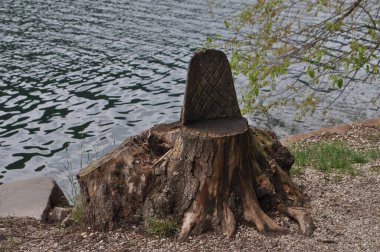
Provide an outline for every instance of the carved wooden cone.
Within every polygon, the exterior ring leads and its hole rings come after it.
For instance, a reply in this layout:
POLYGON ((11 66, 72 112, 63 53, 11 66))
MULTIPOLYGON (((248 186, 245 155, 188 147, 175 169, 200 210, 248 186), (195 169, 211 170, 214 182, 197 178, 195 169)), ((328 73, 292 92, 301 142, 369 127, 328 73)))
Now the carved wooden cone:
POLYGON ((191 234, 199 234, 210 229, 220 230, 229 237, 233 234, 240 223, 253 223, 259 231, 283 231, 269 216, 282 212, 297 220, 300 224, 302 233, 310 236, 314 228, 311 218, 302 207, 305 199, 292 182, 289 176, 289 170, 293 162, 293 158, 287 149, 281 145, 273 133, 258 129, 250 129, 245 118, 241 117, 237 101, 228 60, 221 51, 207 50, 195 55, 190 63, 181 122, 159 125, 126 140, 117 149, 91 164, 79 173, 78 178, 84 199, 86 222, 99 229, 109 229, 124 222, 144 219, 151 216, 162 218, 173 217, 181 227, 178 239, 184 240, 191 234))
POLYGON ((194 55, 190 62, 187 77, 187 83, 185 93, 183 109, 181 119, 184 125, 185 124, 202 121, 209 119, 214 119, 236 117, 241 117, 241 114, 236 95, 230 66, 227 57, 223 52, 215 50, 207 50, 194 55))

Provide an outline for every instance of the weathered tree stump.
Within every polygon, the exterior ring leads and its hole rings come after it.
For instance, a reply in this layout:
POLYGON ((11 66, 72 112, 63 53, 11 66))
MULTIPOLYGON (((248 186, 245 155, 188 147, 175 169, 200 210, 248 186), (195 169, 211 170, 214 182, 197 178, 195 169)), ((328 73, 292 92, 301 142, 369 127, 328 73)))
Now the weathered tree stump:
POLYGON ((252 129, 241 115, 239 109, 230 68, 227 58, 221 51, 207 50, 196 54, 190 62, 183 109, 180 122, 158 125, 126 140, 115 150, 91 164, 79 173, 78 178, 84 199, 85 213, 85 221, 95 228, 106 230, 122 224, 127 221, 141 220, 151 216, 162 218, 169 216, 176 220, 181 227, 178 239, 184 240, 191 234, 199 234, 211 229, 221 231, 228 236, 232 236, 240 223, 254 224, 259 231, 285 231, 270 217, 283 213, 299 222, 301 233, 310 236, 314 228, 311 218, 303 207, 305 201, 303 195, 292 182, 289 173, 294 158, 287 149, 281 145, 274 133, 261 129, 252 129))

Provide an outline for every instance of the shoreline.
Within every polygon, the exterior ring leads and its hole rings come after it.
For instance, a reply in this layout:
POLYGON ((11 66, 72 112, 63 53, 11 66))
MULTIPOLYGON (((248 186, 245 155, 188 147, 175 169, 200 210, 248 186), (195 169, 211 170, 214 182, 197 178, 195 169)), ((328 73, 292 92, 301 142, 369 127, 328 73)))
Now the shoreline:
MULTIPOLYGON (((374 199, 380 198, 380 192, 375 185, 380 185, 380 159, 376 159, 364 164, 357 164, 356 168, 362 171, 360 175, 355 176, 332 173, 327 173, 308 167, 299 174, 293 176, 294 181, 310 199, 310 210, 317 228, 311 238, 306 238, 298 234, 298 225, 289 218, 279 217, 274 220, 291 232, 287 235, 276 236, 261 234, 254 227, 246 226, 240 226, 235 237, 228 239, 215 232, 210 232, 203 235, 191 237, 188 241, 180 243, 173 238, 161 237, 149 235, 144 231, 144 225, 132 226, 128 225, 108 232, 99 232, 83 226, 76 226, 65 228, 56 224, 46 224, 30 218, 0 218, 0 251, 171 251, 251 251, 256 249, 262 251, 308 251, 312 250, 325 251, 376 251, 380 249, 380 242, 376 237, 377 231, 380 226, 380 202, 374 199)), ((324 128, 306 133, 289 136, 280 140, 282 144, 290 145, 296 143, 311 143, 320 141, 341 139, 358 148, 380 148, 380 117, 367 120, 357 121, 352 123, 339 125, 329 128, 324 128), (376 137, 369 141, 369 135, 376 137)))
POLYGON ((282 144, 286 146, 290 145, 294 143, 302 141, 302 140, 317 137, 319 137, 325 134, 334 134, 341 135, 346 133, 351 129, 354 127, 358 127, 362 126, 369 127, 376 127, 380 126, 380 117, 376 117, 376 118, 369 119, 356 121, 346 124, 341 124, 331 127, 321 128, 317 130, 313 130, 309 132, 292 135, 287 136, 280 139, 281 144, 282 144))

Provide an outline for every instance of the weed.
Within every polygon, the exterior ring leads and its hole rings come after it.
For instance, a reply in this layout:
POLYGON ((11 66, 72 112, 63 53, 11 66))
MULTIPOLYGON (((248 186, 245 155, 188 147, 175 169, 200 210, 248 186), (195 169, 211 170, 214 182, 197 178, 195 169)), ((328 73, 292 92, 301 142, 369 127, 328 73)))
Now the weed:
MULTIPOLYGON (((84 211, 83 203, 77 179, 75 177, 72 169, 72 165, 69 153, 68 152, 66 148, 67 157, 66 162, 64 166, 65 170, 65 174, 69 182, 70 186, 70 192, 67 193, 67 195, 69 202, 73 207, 73 209, 71 215, 71 219, 73 223, 79 223, 83 217, 84 211)), ((82 159, 81 161, 81 166, 82 164, 82 159)), ((81 155, 82 157, 82 152, 81 155)))
POLYGON ((303 169, 303 167, 306 167, 308 163, 309 159, 309 152, 304 149, 299 145, 293 145, 291 149, 293 154, 295 158, 295 163, 290 172, 292 175, 296 175, 301 173, 303 169))
POLYGON ((12 237, 5 235, 4 235, 0 233, 0 252, 13 251, 19 251, 15 249, 21 244, 21 242, 18 238, 12 237))
POLYGON ((20 241, 13 237, 9 238, 10 243, 14 246, 18 246, 20 243, 20 241))
POLYGON ((371 169, 375 172, 380 173, 380 166, 372 166, 371 169))
POLYGON ((376 130, 378 131, 372 134, 367 136, 367 140, 374 141, 380 139, 380 129, 378 130, 376 130))
POLYGON ((371 149, 369 150, 368 150, 366 154, 367 154, 367 158, 370 159, 379 159, 380 157, 380 149, 371 149))
POLYGON ((303 170, 302 167, 303 166, 297 165, 296 165, 292 167, 290 171, 290 174, 293 175, 297 175, 301 174, 303 170))
POLYGON ((354 175, 358 174, 358 170, 353 167, 353 164, 358 163, 365 163, 372 159, 380 157, 380 151, 376 150, 358 151, 348 146, 346 142, 338 141, 333 141, 331 142, 320 142, 312 144, 306 146, 294 145, 291 149, 295 159, 295 164, 293 174, 298 174, 305 166, 311 166, 319 170, 327 172, 336 171, 340 173, 354 175))
MULTIPOLYGON (((71 223, 78 223, 82 220, 84 213, 83 199, 79 187, 78 182, 75 176, 73 171, 73 167, 68 149, 66 147, 66 164, 64 164, 64 173, 69 182, 70 187, 69 192, 66 193, 70 204, 73 208, 71 215, 71 223)), ((102 136, 103 130, 98 131, 97 137, 97 143, 92 146, 94 154, 93 158, 97 159, 99 154, 105 155, 104 149, 102 153, 99 153, 102 146, 105 145, 105 141, 106 137, 102 136)), ((84 152, 83 145, 83 141, 80 144, 80 170, 82 170, 85 164, 91 162, 90 154, 91 150, 84 152), (87 160, 83 160, 83 157, 87 155, 87 160)), ((82 131, 79 135, 80 139, 84 139, 84 134, 82 131)), ((98 125, 101 130, 101 127, 108 124, 101 124, 99 121, 98 125)), ((114 140, 114 146, 116 143, 114 140)))
POLYGON ((84 209, 82 197, 81 195, 78 195, 78 198, 77 198, 74 206, 70 217, 74 224, 78 223, 82 220, 84 213, 84 209))
POLYGON ((336 182, 341 182, 343 179, 344 178, 340 175, 336 175, 332 177, 333 181, 336 182))
POLYGON ((166 236, 175 235, 178 231, 178 227, 176 222, 171 218, 162 218, 150 217, 145 220, 145 226, 146 232, 152 235, 156 235, 161 236, 159 237, 166 236))

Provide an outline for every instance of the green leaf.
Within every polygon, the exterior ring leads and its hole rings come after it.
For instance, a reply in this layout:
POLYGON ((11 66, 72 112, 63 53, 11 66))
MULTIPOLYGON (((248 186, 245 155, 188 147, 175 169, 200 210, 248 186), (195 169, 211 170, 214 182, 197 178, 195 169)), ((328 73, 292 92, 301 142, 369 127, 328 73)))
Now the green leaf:
POLYGON ((343 86, 343 79, 338 79, 337 82, 337 86, 340 88, 344 87, 343 86))
POLYGON ((224 20, 224 24, 227 29, 231 26, 230 25, 227 20, 224 20))
POLYGON ((377 65, 373 65, 373 72, 374 74, 378 74, 379 73, 379 69, 378 69, 377 65))
MULTIPOLYGON (((299 103, 288 97, 299 98, 305 95, 294 80, 287 85, 281 83, 288 83, 289 78, 293 73, 293 69, 300 69, 303 82, 304 78, 328 92, 330 87, 343 89, 347 82, 343 76, 351 77, 350 73, 358 69, 369 75, 379 75, 380 67, 377 67, 379 55, 374 47, 380 38, 372 23, 380 24, 380 19, 376 16, 374 20, 360 20, 352 19, 359 13, 355 10, 362 8, 355 5, 353 0, 346 4, 341 4, 346 1, 318 0, 301 0, 302 7, 294 11, 299 12, 310 11, 310 15, 320 17, 318 25, 302 22, 302 15, 296 15, 288 16, 289 10, 293 11, 293 7, 294 1, 274 0, 255 0, 248 3, 231 19, 221 20, 225 27, 233 32, 230 38, 219 39, 215 36, 208 40, 210 46, 214 46, 229 51, 232 56, 230 60, 231 67, 235 75, 240 74, 246 78, 243 105, 246 111, 257 109, 261 111, 277 106, 281 106, 287 102, 303 113, 312 112, 315 104, 319 102, 314 99, 297 107, 299 103), (330 40, 340 39, 341 37, 348 46, 330 46, 330 40), (362 26, 369 31, 356 37, 351 34, 362 26), (278 96, 272 102, 262 103, 270 93, 278 96), (337 15, 333 18, 320 16, 318 12, 334 13, 337 15), (348 17, 344 16, 346 6, 353 8, 348 17), (293 37, 294 27, 298 30, 297 37, 293 37), (329 85, 319 85, 327 81, 329 85), (270 90, 269 94, 265 90, 270 90)), ((363 0, 361 4, 371 10, 376 6, 363 0)), ((323 93, 319 93, 320 97, 325 97, 323 93)))
POLYGON ((307 71, 307 72, 311 79, 312 78, 313 79, 315 75, 314 70, 311 69, 310 66, 308 66, 307 71))

